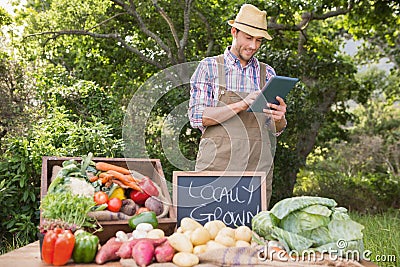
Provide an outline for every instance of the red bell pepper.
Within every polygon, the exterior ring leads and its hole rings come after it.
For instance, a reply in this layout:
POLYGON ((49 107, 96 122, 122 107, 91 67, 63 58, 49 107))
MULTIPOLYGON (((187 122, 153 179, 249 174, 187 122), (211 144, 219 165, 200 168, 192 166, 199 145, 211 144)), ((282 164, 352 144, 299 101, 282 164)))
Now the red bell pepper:
POLYGON ((48 264, 52 264, 58 266, 64 265, 68 262, 71 257, 73 251, 75 240, 73 233, 69 230, 64 230, 60 228, 57 228, 53 230, 48 230, 44 237, 43 241, 42 250, 42 258, 44 262, 48 264))
POLYGON ((158 196, 159 194, 159 192, 157 188, 154 184, 152 180, 149 177, 145 176, 138 184, 141 189, 150 196, 158 196))
POLYGON ((143 205, 145 203, 146 199, 150 197, 147 193, 138 191, 136 190, 132 190, 130 193, 130 197, 136 204, 143 205))

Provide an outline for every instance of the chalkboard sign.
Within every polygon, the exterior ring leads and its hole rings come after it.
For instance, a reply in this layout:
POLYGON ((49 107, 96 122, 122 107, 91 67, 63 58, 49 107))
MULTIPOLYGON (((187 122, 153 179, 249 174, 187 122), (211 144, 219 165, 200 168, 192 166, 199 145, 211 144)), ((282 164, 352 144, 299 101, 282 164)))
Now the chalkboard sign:
POLYGON ((266 185, 265 180, 266 176, 264 172, 221 172, 208 171, 204 172, 173 172, 173 201, 176 210, 178 227, 182 218, 189 217, 204 225, 207 221, 220 220, 230 227, 245 225, 251 227, 251 219, 259 212, 266 209, 266 185))

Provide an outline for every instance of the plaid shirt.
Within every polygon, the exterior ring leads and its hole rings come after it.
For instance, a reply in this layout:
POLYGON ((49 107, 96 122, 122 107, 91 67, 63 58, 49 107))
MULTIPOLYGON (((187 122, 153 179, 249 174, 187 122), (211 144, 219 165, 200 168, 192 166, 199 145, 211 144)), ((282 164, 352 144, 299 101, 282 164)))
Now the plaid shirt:
MULTIPOLYGON (((203 133, 205 128, 202 124, 202 120, 203 112, 206 107, 214 107, 217 105, 219 88, 218 77, 218 68, 215 56, 203 59, 190 79, 191 91, 191 96, 189 104, 189 117, 190 123, 193 128, 199 128, 203 133)), ((234 54, 230 52, 230 46, 228 46, 224 53, 226 80, 226 90, 231 91, 247 92, 248 93, 259 90, 260 78, 260 66, 258 60, 254 57, 252 57, 246 66, 242 67, 239 60, 234 54)), ((276 75, 275 71, 271 66, 267 65, 266 81, 268 81, 271 77, 276 75)))

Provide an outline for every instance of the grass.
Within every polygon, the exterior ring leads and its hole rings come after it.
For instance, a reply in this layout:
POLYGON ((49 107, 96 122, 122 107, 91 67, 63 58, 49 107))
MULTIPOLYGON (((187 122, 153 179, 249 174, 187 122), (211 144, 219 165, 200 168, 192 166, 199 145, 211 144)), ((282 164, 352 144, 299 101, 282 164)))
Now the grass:
POLYGON ((11 251, 21 247, 25 245, 19 238, 15 238, 15 237, 11 239, 13 240, 8 240, 4 238, 1 240, 0 241, 0 255, 4 254, 11 251))
POLYGON ((380 214, 358 214, 354 212, 350 214, 351 218, 365 226, 363 233, 364 235, 364 249, 371 251, 369 258, 379 266, 390 267, 400 267, 400 210, 393 210, 380 214))

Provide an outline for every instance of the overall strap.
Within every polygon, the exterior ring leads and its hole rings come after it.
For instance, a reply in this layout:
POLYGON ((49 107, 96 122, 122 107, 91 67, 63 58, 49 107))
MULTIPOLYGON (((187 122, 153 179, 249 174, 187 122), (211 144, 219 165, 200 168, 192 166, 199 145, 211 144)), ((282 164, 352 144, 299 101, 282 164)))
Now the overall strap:
POLYGON ((225 72, 224 61, 224 55, 222 54, 216 57, 218 72, 219 86, 223 88, 226 88, 225 72))
POLYGON ((265 86, 266 82, 266 64, 261 62, 259 62, 260 68, 260 90, 265 86))

